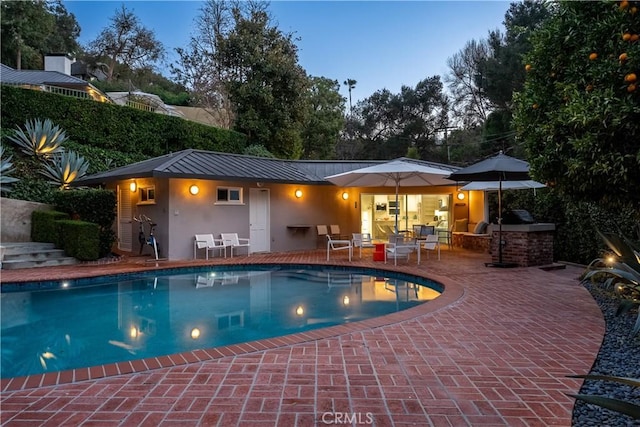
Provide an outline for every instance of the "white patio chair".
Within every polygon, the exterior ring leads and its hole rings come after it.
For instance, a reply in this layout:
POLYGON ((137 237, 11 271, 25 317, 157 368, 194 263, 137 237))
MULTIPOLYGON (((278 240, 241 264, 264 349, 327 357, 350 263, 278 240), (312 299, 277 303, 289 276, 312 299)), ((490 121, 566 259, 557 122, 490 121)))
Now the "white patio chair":
POLYGON ((352 233, 352 242, 353 248, 359 248, 359 255, 362 259, 362 248, 373 248, 376 246, 372 242, 370 233, 352 233))
POLYGON ((250 256, 250 242, 248 238, 239 238, 237 233, 221 233, 221 239, 226 247, 230 247, 231 254, 231 258, 233 258, 234 250, 236 250, 236 256, 238 248, 247 247, 247 256, 250 256))
POLYGON ((398 258, 405 258, 409 262, 411 253, 417 252, 417 264, 420 265, 420 248, 419 243, 416 243, 414 239, 405 240, 402 235, 392 234, 389 238, 390 242, 386 244, 385 251, 385 262, 391 257, 394 261, 394 265, 397 265, 398 258))
POLYGON ((431 234, 426 236, 426 240, 424 240, 424 246, 423 246, 427 251, 427 257, 429 257, 429 251, 437 251, 438 259, 439 261, 440 259, 440 245, 439 236, 434 234, 431 234))
POLYGON ((220 255, 224 250, 224 255, 226 259, 226 247, 221 239, 214 239, 213 234, 196 234, 194 242, 194 259, 197 259, 197 249, 205 249, 205 257, 208 261, 209 256, 209 252, 219 251, 220 255))
POLYGON ((351 240, 338 240, 334 239, 329 235, 327 235, 327 262, 330 258, 330 252, 340 250, 348 250, 349 262, 352 258, 352 252, 353 246, 351 240))

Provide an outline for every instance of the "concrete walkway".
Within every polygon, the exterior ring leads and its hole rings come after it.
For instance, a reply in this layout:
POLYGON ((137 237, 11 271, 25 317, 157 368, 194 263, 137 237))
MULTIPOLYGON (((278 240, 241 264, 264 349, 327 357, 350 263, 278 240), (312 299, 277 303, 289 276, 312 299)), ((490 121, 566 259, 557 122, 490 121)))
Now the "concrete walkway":
MULTIPOLYGON (((171 357, 61 374, 2 380, 2 426, 308 426, 333 424, 391 426, 570 426, 574 400, 564 394, 578 392, 582 381, 565 377, 590 371, 604 333, 604 322, 596 303, 576 279, 581 270, 569 266, 566 270, 544 271, 538 268, 494 269, 483 266, 489 256, 458 250, 443 250, 441 261, 423 256, 421 266, 402 262, 396 267, 372 261, 370 251, 350 264, 345 255, 332 254, 331 264, 369 266, 422 275, 444 283, 446 292, 434 301, 378 319, 283 338, 212 350, 201 350, 171 357)), ((111 264, 2 272, 2 282, 60 279, 166 267, 203 265, 205 261, 151 263, 133 258, 127 261, 111 264)), ((242 263, 326 263, 324 250, 208 260, 207 264, 242 263)))

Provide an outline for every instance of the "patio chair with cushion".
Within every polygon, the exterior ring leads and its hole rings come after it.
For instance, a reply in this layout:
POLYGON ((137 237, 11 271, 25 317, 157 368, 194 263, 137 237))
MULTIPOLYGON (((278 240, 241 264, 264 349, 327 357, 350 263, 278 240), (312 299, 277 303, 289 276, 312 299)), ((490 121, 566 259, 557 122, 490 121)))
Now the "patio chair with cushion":
POLYGON ((231 248, 231 257, 233 258, 234 249, 237 256, 237 249, 245 247, 247 248, 247 255, 250 256, 250 242, 248 238, 239 238, 237 233, 221 233, 221 238, 225 246, 231 248))
POLYGON ((398 258, 405 258, 408 262, 410 259, 410 255, 415 252, 417 253, 417 263, 420 264, 420 250, 419 243, 412 239, 404 239, 403 235, 395 234, 389 235, 389 243, 386 244, 386 255, 385 264, 387 259, 392 258, 394 261, 394 265, 397 265, 398 258))
POLYGON ((352 244, 354 248, 359 248, 359 255, 362 259, 362 248, 373 248, 376 246, 372 242, 370 233, 353 233, 352 238, 352 244))
POLYGON ((317 225, 317 238, 319 245, 323 245, 326 239, 325 236, 329 235, 327 225, 317 225))
POLYGON ((330 232, 331 237, 335 239, 348 239, 348 235, 342 235, 341 233, 340 226, 335 224, 329 226, 330 232))
POLYGON ((220 255, 223 251, 226 259, 226 247, 221 239, 214 239, 213 234, 196 234, 194 242, 194 259, 197 259, 197 249, 205 249, 205 258, 208 259, 209 257, 209 252, 213 252, 217 250, 220 255))
POLYGON ((352 258, 352 252, 353 246, 351 240, 347 240, 333 239, 331 235, 327 235, 327 261, 329 260, 331 251, 348 250, 349 262, 352 258))
POLYGON ((438 256, 438 260, 440 260, 440 245, 439 236, 438 236, 434 234, 431 234, 426 236, 423 247, 427 250, 427 257, 429 257, 429 251, 437 251, 438 256))

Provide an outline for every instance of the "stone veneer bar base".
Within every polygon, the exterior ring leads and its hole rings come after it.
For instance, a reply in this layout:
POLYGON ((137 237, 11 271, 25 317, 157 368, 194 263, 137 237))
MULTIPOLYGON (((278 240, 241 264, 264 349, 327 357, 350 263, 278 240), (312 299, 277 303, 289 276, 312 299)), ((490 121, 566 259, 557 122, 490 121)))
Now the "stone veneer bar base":
MULTIPOLYGON (((504 243, 502 250, 502 263, 514 263, 521 267, 548 265, 553 263, 553 241, 555 230, 555 224, 549 223, 534 224, 502 225, 502 239, 504 243)), ((492 239, 491 246, 492 262, 499 263, 499 250, 498 252, 499 233, 497 224, 492 226, 492 239)))

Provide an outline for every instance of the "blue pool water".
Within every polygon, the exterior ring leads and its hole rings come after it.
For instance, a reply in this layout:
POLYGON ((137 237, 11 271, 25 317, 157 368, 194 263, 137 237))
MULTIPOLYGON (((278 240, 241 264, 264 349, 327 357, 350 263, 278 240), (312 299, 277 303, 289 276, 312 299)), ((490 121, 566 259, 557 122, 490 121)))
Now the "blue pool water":
POLYGON ((13 377, 151 357, 204 348, 210 348, 273 337, 371 318, 405 309, 435 298, 443 291, 442 285, 425 279, 369 269, 337 269, 315 266, 237 266, 176 269, 71 281, 2 285, 1 302, 1 378, 13 377))

